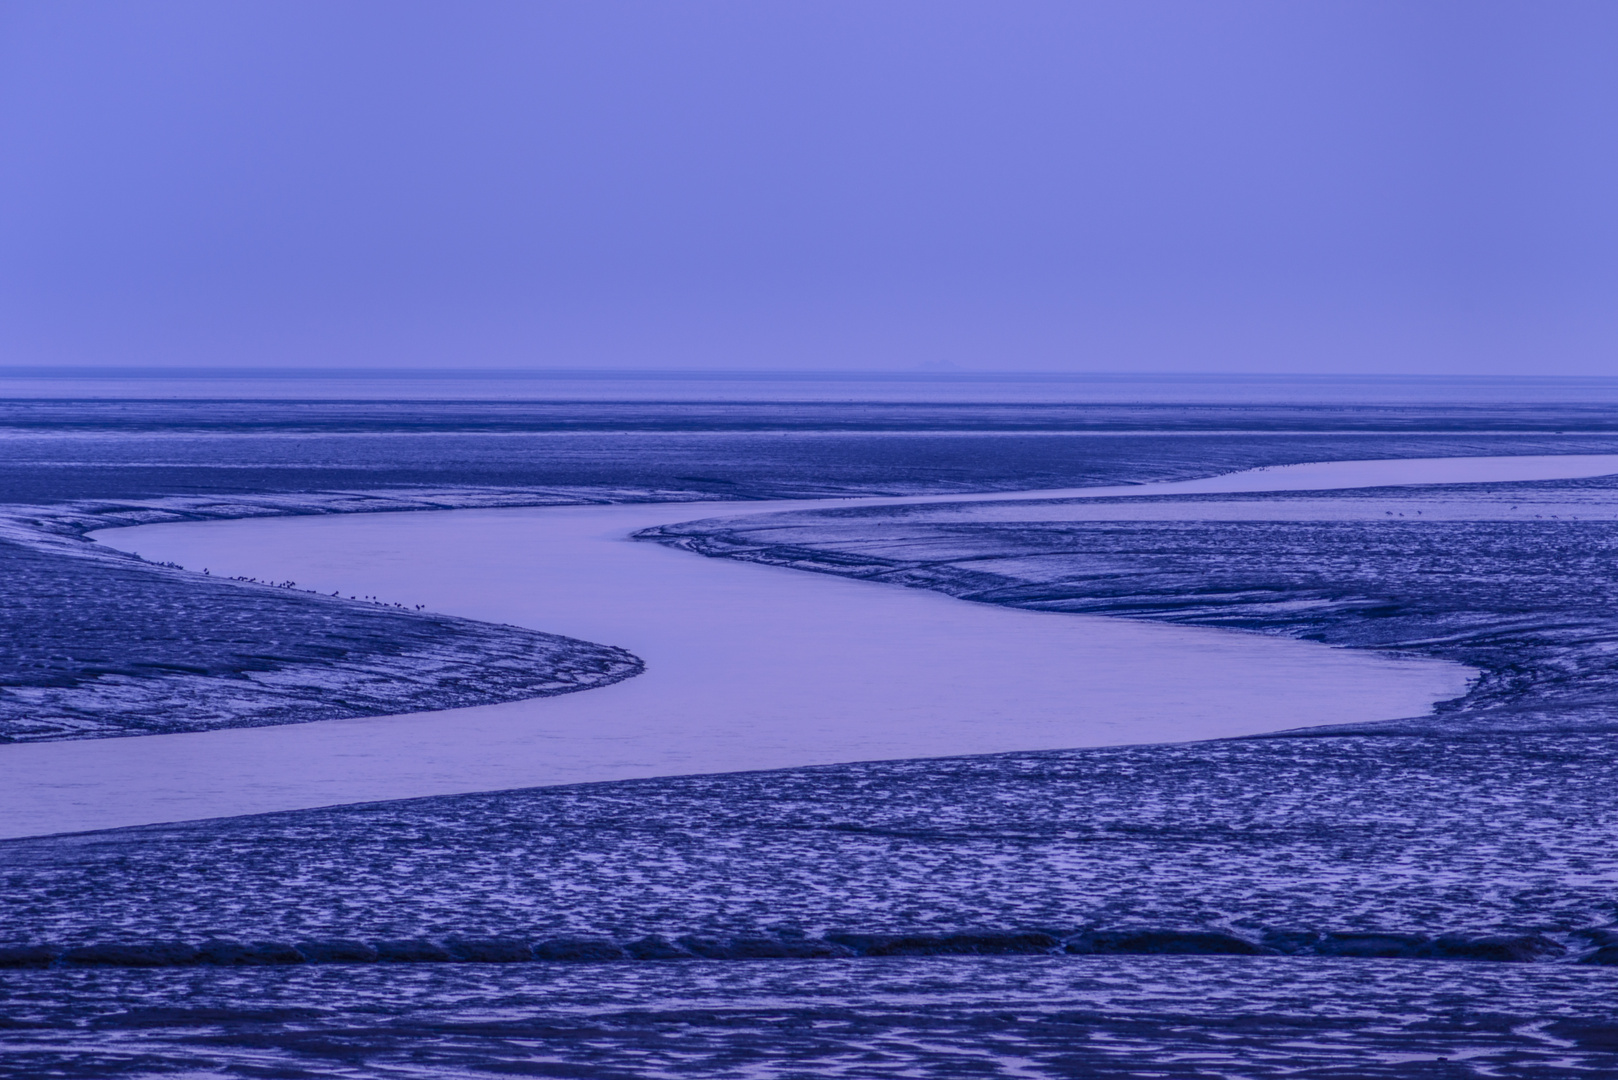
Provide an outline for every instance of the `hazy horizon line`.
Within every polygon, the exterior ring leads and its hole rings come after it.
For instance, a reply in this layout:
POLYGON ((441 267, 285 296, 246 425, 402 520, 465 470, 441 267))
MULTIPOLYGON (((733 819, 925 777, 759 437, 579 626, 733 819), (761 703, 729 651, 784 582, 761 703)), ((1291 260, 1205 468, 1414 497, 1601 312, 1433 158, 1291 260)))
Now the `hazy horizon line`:
POLYGON ((102 365, 89 366, 0 365, 0 379, 168 378, 241 379, 425 379, 436 380, 547 379, 612 380, 624 379, 716 381, 720 380, 767 381, 1069 382, 1176 381, 1205 383, 1225 381, 1362 382, 1421 384, 1494 383, 1537 384, 1618 383, 1618 376, 1496 374, 1324 372, 1026 371, 998 371, 963 369, 893 369, 889 370, 724 368, 542 368, 344 367, 247 366, 209 365, 190 366, 102 365))

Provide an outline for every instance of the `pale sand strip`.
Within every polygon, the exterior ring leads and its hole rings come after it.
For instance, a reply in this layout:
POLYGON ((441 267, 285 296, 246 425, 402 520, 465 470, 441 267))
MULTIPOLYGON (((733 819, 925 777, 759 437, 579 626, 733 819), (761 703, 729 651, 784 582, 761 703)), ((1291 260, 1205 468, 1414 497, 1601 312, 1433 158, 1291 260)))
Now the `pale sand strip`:
MULTIPOLYGON (((1469 669, 1434 661, 1398 660, 1285 639, 967 604, 937 595, 699 557, 625 539, 636 529, 702 517, 856 504, 965 501, 952 496, 753 504, 665 504, 264 519, 117 530, 116 545, 187 565, 410 603, 473 618, 523 625, 630 648, 649 663, 646 675, 610 687, 562 697, 439 712, 204 733, 0 747, 0 836, 21 836, 478 790, 885 759, 1199 739, 1418 714, 1463 690, 1469 669)), ((1618 456, 1484 458, 1292 466, 1179 483, 966 497, 975 500, 1311 489, 1602 475, 1618 472, 1618 456)))

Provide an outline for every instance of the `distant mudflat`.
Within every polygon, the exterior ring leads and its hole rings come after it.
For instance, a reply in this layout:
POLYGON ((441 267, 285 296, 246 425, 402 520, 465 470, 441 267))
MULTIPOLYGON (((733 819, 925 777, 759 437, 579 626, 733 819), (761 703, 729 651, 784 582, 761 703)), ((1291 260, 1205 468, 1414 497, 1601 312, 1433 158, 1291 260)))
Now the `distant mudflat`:
POLYGON ((0 747, 8 782, 0 793, 0 834, 22 836, 470 791, 890 759, 1192 740, 1416 715, 1464 691, 1471 669, 1443 662, 1399 659, 1279 638, 970 604, 928 593, 709 559, 628 540, 639 529, 697 518, 845 505, 1316 489, 1564 478, 1618 473, 1618 455, 1440 459, 1289 466, 1176 483, 1011 494, 762 503, 654 504, 288 518, 150 526, 107 534, 118 546, 212 572, 291 580, 316 590, 381 598, 480 620, 520 625, 627 648, 647 662, 646 675, 574 695, 436 712, 186 734, 0 747))

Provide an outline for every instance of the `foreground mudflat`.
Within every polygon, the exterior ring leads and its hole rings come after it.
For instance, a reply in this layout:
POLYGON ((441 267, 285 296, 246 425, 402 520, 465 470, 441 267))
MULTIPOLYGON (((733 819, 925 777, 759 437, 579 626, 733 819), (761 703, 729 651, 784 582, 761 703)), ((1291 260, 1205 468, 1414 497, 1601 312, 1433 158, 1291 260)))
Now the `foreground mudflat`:
POLYGON ((1618 924, 1610 754, 1615 728, 1573 734, 1550 716, 1539 733, 1370 732, 897 762, 462 795, 0 843, 8 916, 0 944, 75 946, 220 938, 254 941, 603 937, 626 943, 650 935, 909 933, 1036 929, 1059 935, 1142 926, 1213 930, 1263 942, 1280 933, 1543 934, 1566 949, 1540 958, 1574 961, 1597 944, 1583 934, 1618 924))
POLYGON ((885 1077, 953 1075, 981 1077, 1336 1078, 1610 1077, 1618 1066, 1618 1031, 1610 1012, 1613 972, 1583 968, 1427 966, 1371 960, 1344 965, 1259 958, 900 958, 867 962, 790 961, 478 968, 439 964, 348 969, 28 972, 7 981, 11 1025, 0 1036, 0 1075, 20 1078, 209 1077, 636 1077, 885 1077))
POLYGON ((0 844, 9 913, 5 941, 80 947, 176 939, 417 941, 409 962, 333 958, 288 966, 7 970, 0 982, 4 1076, 477 1076, 912 1075, 1186 1077, 1602 1077, 1618 1069, 1611 1004, 1618 968, 1579 964, 1614 919, 1610 731, 1569 734, 1551 718, 1542 734, 1362 733, 851 766, 447 797, 0 844), (983 926, 1078 934, 1164 926, 1281 945, 1331 933, 1340 941, 1417 942, 1454 934, 1539 937, 1567 949, 1534 957, 1367 959, 1349 955, 881 957, 588 962, 582 955, 500 964, 422 948, 459 939, 708 937, 899 933, 922 939, 983 926))

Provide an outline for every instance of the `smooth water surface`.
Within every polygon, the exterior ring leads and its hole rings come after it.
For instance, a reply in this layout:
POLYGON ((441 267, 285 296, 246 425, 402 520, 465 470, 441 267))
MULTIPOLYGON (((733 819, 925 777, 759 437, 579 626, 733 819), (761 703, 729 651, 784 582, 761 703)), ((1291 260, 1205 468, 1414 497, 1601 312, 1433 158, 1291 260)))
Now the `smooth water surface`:
MULTIPOLYGON (((849 503, 848 501, 630 505, 293 518, 153 526, 119 532, 118 545, 219 574, 248 574, 622 645, 648 661, 648 674, 623 684, 565 697, 447 711, 242 730, 8 747, 4 814, 8 835, 28 835, 466 791, 873 760, 1200 739, 1413 715, 1464 690, 1468 669, 1453 664, 1397 659, 1271 637, 996 608, 914 591, 690 556, 626 539, 637 528, 700 517, 849 503)), ((1600 475, 1618 470, 1610 455, 1302 465, 1175 483, 1021 494, 1020 498, 1279 490, 1600 475)), ((954 495, 874 502, 963 501, 954 495)))

